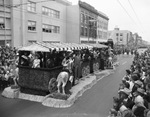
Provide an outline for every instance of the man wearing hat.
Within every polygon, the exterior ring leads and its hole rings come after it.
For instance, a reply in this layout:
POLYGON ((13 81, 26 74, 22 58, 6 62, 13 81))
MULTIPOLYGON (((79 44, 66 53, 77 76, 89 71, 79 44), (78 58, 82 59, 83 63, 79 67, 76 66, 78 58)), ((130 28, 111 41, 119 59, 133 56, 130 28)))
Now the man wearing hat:
POLYGON ((134 104, 134 101, 133 103, 131 96, 130 98, 131 91, 127 88, 125 88, 119 91, 120 98, 121 98, 123 103, 127 108, 132 109, 132 108, 134 104))
POLYGON ((132 89, 132 95, 138 88, 142 88, 143 87, 143 83, 139 80, 136 80, 134 83, 134 85, 132 89))
POLYGON ((134 98, 133 96, 134 99, 133 99, 135 103, 142 103, 147 109, 148 107, 148 103, 146 99, 144 98, 146 97, 145 90, 141 88, 138 88, 136 92, 133 93, 134 98))

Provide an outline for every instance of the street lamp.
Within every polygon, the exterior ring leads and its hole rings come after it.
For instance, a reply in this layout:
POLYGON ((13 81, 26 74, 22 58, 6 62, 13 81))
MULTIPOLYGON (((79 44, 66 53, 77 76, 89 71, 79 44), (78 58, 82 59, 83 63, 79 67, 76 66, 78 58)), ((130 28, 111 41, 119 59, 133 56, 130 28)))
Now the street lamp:
POLYGON ((92 26, 90 23, 91 22, 92 23, 93 22, 97 22, 97 20, 88 20, 88 28, 89 26, 88 31, 88 44, 89 42, 90 34, 90 30, 92 26))

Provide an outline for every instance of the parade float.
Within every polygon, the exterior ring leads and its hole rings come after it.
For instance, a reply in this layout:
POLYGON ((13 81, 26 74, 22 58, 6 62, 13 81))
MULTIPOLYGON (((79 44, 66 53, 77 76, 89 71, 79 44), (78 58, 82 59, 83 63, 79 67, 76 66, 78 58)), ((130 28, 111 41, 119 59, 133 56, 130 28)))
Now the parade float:
MULTIPOLYGON (((64 103, 68 102, 68 100, 73 100, 69 102, 72 104, 76 99, 76 95, 81 95, 80 93, 85 92, 83 91, 78 90, 80 89, 73 88, 73 92, 75 93, 71 94, 70 90, 73 86, 68 83, 69 79, 68 77, 65 85, 63 83, 61 79, 60 81, 62 84, 60 88, 60 92, 58 94, 58 84, 59 82, 58 77, 60 73, 61 73, 63 68, 62 63, 62 61, 64 57, 64 53, 70 52, 74 53, 78 52, 81 53, 81 66, 79 70, 81 74, 79 78, 89 78, 85 76, 87 76, 91 73, 93 73, 99 70, 100 66, 100 57, 94 53, 95 51, 99 52, 102 48, 104 49, 108 48, 107 46, 99 44, 86 44, 64 43, 51 43, 41 42, 37 42, 27 46, 25 46, 19 49, 19 66, 18 64, 19 72, 19 79, 17 85, 18 83, 19 88, 15 89, 15 88, 8 91, 4 91, 2 95, 6 97, 25 99, 29 100, 34 101, 42 102, 44 106, 45 105, 50 102, 58 102, 56 103, 60 106, 62 105, 59 103, 64 103), (28 60, 27 56, 28 57, 32 58, 32 55, 37 56, 40 60, 40 67, 33 67, 28 60), (63 95, 62 90, 63 86, 62 87, 63 84, 65 88, 65 92, 63 95), (52 100, 47 102, 47 99, 52 100), (8 94, 12 92, 13 95, 8 94), (67 101, 62 101, 62 100, 66 100, 67 101), (92 53, 92 57, 91 55, 90 53, 92 53), (50 97, 52 98, 47 98, 50 97)), ((96 76, 91 76, 93 80, 89 79, 85 82, 87 83, 83 83, 83 89, 87 89, 87 88, 92 86, 96 81, 96 76)))

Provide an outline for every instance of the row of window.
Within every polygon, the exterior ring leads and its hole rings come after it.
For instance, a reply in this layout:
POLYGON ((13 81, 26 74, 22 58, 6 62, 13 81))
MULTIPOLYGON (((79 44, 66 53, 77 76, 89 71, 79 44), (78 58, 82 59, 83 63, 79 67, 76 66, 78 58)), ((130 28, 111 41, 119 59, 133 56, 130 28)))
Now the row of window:
POLYGON ((0 23, 0 29, 5 29, 5 24, 4 23, 0 23))
POLYGON ((89 35, 88 32, 88 28, 86 27, 81 27, 81 33, 80 31, 81 36, 89 37, 87 36, 94 38, 98 37, 97 36, 96 29, 89 29, 89 35))
MULTIPOLYGON (((48 33, 60 33, 60 27, 58 26, 56 26, 44 24, 42 26, 42 31, 48 33)), ((36 31, 36 22, 34 21, 28 21, 28 30, 31 31, 36 31)))
POLYGON ((60 12, 49 8, 43 7, 42 8, 42 14, 45 15, 55 18, 59 18, 60 16, 60 12))
POLYGON ((96 27, 107 30, 108 28, 108 23, 102 22, 98 22, 98 26, 96 27))
POLYGON ((55 26, 51 25, 43 24, 42 30, 44 31, 42 32, 53 33, 60 33, 60 27, 59 26, 55 26))
POLYGON ((123 40, 123 38, 116 38, 117 42, 122 42, 123 40))
POLYGON ((4 29, 5 27, 5 25, 4 18, 0 17, 0 29, 4 29))
MULTIPOLYGON (((60 16, 60 12, 49 8, 43 7, 42 8, 42 14, 45 15, 55 18, 59 18, 60 16)), ((28 3, 27 10, 31 12, 36 12, 36 3, 34 2, 28 1, 28 3)))
POLYGON ((99 31, 98 32, 97 37, 100 38, 107 39, 107 32, 99 31))
POLYGON ((88 24, 89 22, 90 25, 97 26, 99 28, 107 30, 108 28, 108 22, 100 21, 95 22, 97 21, 94 22, 90 22, 88 21, 96 19, 85 14, 81 13, 81 23, 88 24))
POLYGON ((85 15, 81 13, 81 23, 88 24, 89 25, 96 26, 97 25, 96 21, 94 22, 90 22, 90 20, 94 20, 95 19, 87 15, 85 15))
POLYGON ((123 36, 123 33, 118 34, 120 33, 116 33, 116 36, 120 36, 118 35, 123 36))

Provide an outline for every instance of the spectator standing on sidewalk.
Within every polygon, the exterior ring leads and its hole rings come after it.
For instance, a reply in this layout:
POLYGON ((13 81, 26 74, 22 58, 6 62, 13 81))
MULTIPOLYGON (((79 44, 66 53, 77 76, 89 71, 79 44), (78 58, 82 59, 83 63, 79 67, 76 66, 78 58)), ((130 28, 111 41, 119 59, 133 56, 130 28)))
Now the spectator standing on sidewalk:
POLYGON ((81 76, 81 54, 79 52, 75 55, 74 60, 74 78, 75 80, 79 80, 79 79, 81 76))
POLYGON ((102 49, 100 55, 101 56, 100 59, 101 57, 100 64, 100 69, 103 70, 104 70, 104 63, 105 57, 104 59, 105 54, 104 56, 104 51, 102 49))

